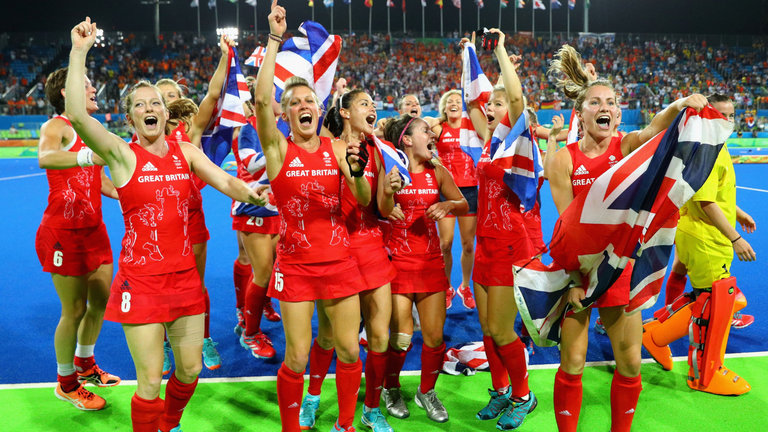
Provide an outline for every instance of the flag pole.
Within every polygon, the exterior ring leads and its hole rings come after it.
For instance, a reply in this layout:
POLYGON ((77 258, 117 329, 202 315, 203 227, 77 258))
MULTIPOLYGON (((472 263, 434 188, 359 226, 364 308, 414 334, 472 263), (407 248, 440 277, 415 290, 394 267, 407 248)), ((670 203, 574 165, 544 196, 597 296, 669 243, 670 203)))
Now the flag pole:
POLYGON ((258 22, 257 9, 256 4, 253 5, 254 11, 254 35, 256 39, 256 41, 258 41, 257 37, 258 33, 258 22))
POLYGON ((218 29, 219 27, 218 13, 217 0, 214 0, 215 19, 216 28, 218 29))
POLYGON ((352 23, 351 12, 352 14, 351 7, 351 0, 348 4, 348 20, 349 28, 348 35, 351 36, 352 32, 352 23))
POLYGON ((552 29, 552 5, 550 1, 549 16, 549 38, 551 42, 553 36, 552 29))
POLYGON ((315 5, 313 1, 312 6, 312 21, 315 21, 315 5))
POLYGON ((235 3, 236 5, 236 28, 239 36, 240 31, 239 33, 239 0, 235 3))
POLYGON ((567 10, 567 33, 566 35, 567 39, 570 39, 570 3, 568 3, 567 10))
POLYGON ((514 2, 514 32, 516 35, 517 31, 517 17, 518 1, 520 0, 513 0, 514 2))
POLYGON ((372 31, 372 3, 370 8, 369 6, 369 23, 368 32, 369 36, 371 35, 372 31))
POLYGON ((390 17, 391 8, 388 4, 387 7, 387 33, 391 42, 391 36, 390 17))
POLYGON ((334 32, 334 6, 332 3, 330 9, 331 9, 331 13, 330 28, 331 29, 330 33, 333 34, 334 32))
POLYGON ((442 37, 444 36, 443 27, 443 9, 441 5, 440 10, 440 36, 442 37))
MULTIPOLYGON (((403 35, 407 34, 406 33, 406 12, 404 8, 403 10, 403 35)), ((403 5, 405 2, 405 0, 403 0, 403 5)))
POLYGON ((532 23, 531 35, 535 40, 535 9, 536 11, 535 4, 536 6, 535 2, 536 1, 532 2, 532 23))
POLYGON ((502 5, 502 1, 504 0, 500 0, 499 3, 499 13, 498 28, 501 29, 501 23, 502 5))
POLYGON ((198 37, 201 37, 200 15, 200 5, 198 1, 197 12, 197 23, 198 37))
POLYGON ((589 21, 588 17, 589 9, 589 0, 584 0, 584 32, 587 33, 589 32, 589 21))
MULTIPOLYGON (((459 8, 459 36, 461 37, 463 36, 462 25, 462 14, 463 10, 460 6, 459 8)), ((461 7, 461 2, 460 5, 461 7)))
POLYGON ((476 2, 477 14, 477 28, 480 28, 480 7, 479 3, 476 2))

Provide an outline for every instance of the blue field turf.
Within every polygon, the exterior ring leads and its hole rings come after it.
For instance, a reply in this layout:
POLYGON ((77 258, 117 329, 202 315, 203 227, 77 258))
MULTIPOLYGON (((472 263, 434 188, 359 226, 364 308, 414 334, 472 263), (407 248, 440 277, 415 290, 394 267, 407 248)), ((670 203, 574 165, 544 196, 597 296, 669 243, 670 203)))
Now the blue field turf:
MULTIPOLYGON (((56 380, 56 365, 53 347, 53 335, 59 316, 60 306, 49 276, 42 272, 34 248, 35 233, 47 201, 47 182, 35 159, 0 159, 0 197, 2 218, 0 256, 4 269, 0 282, 0 327, 5 343, 0 352, 0 384, 51 382, 56 380)), ((235 324, 235 300, 232 279, 232 267, 237 251, 229 213, 230 200, 208 186, 203 192, 206 219, 211 236, 208 246, 208 259, 206 282, 211 298, 211 333, 223 358, 223 366, 215 371, 204 370, 201 377, 274 376, 280 363, 279 358, 271 361, 257 360, 240 347, 232 330, 235 324)), ((764 165, 737 165, 736 170, 739 187, 738 200, 740 206, 757 220, 757 233, 745 236, 757 251, 758 261, 754 263, 734 262, 732 270, 750 303, 744 312, 756 314, 756 323, 747 329, 732 331, 728 352, 747 352, 768 351, 768 340, 761 335, 768 334, 768 317, 758 312, 768 309, 768 294, 764 288, 764 282, 768 277, 768 267, 764 264, 768 251, 768 210, 768 167, 764 165)), ((97 360, 103 368, 126 379, 135 379, 135 373, 121 328, 115 323, 105 322, 96 350, 97 360)), ((466 311, 457 297, 449 311, 445 338, 448 346, 482 339, 475 311, 466 311)), ((124 226, 117 202, 105 198, 102 208, 116 258, 124 226)), ((588 361, 610 360, 611 352, 607 337, 591 333, 588 361)), ((547 184, 542 190, 542 213, 544 237, 549 239, 556 216, 547 184)), ((285 347, 281 324, 262 320, 263 329, 272 339, 280 357, 285 347)), ((531 364, 557 363, 559 358, 557 348, 537 348, 531 358, 531 364)), ((414 370, 419 366, 420 338, 417 334, 413 352, 409 354, 405 369, 414 370)), ((458 230, 454 247, 455 263, 452 278, 455 287, 460 280, 458 230)), ((673 345, 673 353, 678 356, 687 354, 687 344, 681 340, 673 345)), ((649 316, 651 311, 645 311, 644 316, 649 316)))

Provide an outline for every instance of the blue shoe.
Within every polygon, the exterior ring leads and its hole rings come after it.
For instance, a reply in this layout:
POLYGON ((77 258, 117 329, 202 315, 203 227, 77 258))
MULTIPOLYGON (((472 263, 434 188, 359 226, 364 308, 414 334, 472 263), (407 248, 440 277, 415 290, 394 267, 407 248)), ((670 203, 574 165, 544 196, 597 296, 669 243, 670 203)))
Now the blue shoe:
POLYGON ((239 338, 245 329, 244 316, 241 309, 237 307, 236 312, 237 320, 238 320, 237 324, 234 328, 234 332, 239 338))
POLYGON ((510 430, 519 427, 523 422, 527 415, 533 411, 536 407, 538 402, 535 396, 532 392, 529 392, 527 401, 518 400, 511 398, 512 405, 499 419, 496 426, 498 430, 510 430))
POLYGON ((340 426, 337 422, 332 428, 330 432, 355 432, 355 428, 352 426, 347 427, 349 428, 344 428, 340 426))
MULTIPOLYGON (((180 426, 180 424, 170 430, 169 432, 183 432, 180 426)), ((162 431, 158 429, 158 432, 162 432, 162 431)))
POLYGON ((368 427, 374 432, 393 432, 392 427, 388 423, 385 417, 381 411, 379 407, 370 409, 364 406, 362 415, 361 420, 363 424, 368 427))
POLYGON ((172 368, 172 364, 171 359, 172 349, 168 341, 164 341, 163 350, 164 350, 163 373, 164 376, 170 373, 172 368))
POLYGON ((203 343, 203 348, 202 352, 203 358, 203 362, 206 368, 210 370, 218 369, 221 365, 221 358, 218 352, 215 347, 219 344, 215 342, 210 338, 204 338, 203 343))
POLYGON ((304 398, 300 409, 299 420, 300 428, 303 430, 313 428, 315 424, 316 414, 319 407, 320 395, 315 396, 308 393, 304 398))
POLYGON ((605 335, 607 334, 605 327, 601 319, 598 317, 595 323, 595 330, 598 334, 605 335))
POLYGON ((499 393, 496 391, 489 389, 488 391, 491 398, 488 404, 476 414, 476 417, 481 420, 488 420, 496 418, 503 412, 509 408, 512 403, 509 398, 511 393, 508 389, 506 393, 499 393))

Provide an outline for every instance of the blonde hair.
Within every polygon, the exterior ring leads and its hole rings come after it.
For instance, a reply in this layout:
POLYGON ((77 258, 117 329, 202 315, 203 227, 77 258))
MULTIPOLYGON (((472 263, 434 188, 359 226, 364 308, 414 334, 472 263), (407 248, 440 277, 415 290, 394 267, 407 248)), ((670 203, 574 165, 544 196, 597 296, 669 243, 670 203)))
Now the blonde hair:
MULTIPOLYGON (((610 88, 615 93, 612 84, 607 80, 603 79, 591 80, 589 75, 582 65, 582 57, 571 45, 564 44, 555 55, 555 59, 551 63, 547 73, 551 75, 555 75, 557 88, 562 90, 566 97, 574 100, 576 110, 580 112, 585 99, 588 89, 594 86, 602 86, 610 88)), ((616 99, 618 103, 618 95, 616 99)))
POLYGON ((130 115, 130 111, 133 104, 134 97, 137 90, 141 88, 150 88, 155 90, 163 103, 163 107, 166 111, 167 109, 164 98, 162 97, 162 93, 157 86, 153 84, 146 80, 140 80, 130 88, 123 99, 121 106, 124 113, 130 115))
POLYGON ((300 87, 307 87, 311 92, 319 111, 322 113, 323 109, 322 103, 314 90, 310 85, 306 79, 296 76, 292 76, 286 81, 284 90, 280 102, 281 107, 284 113, 288 111, 288 103, 295 88, 300 87))
POLYGON ((447 102, 448 98, 453 95, 457 95, 461 98, 462 94, 460 90, 452 89, 442 95, 439 101, 438 110, 440 117, 440 122, 447 122, 447 115, 445 111, 446 110, 447 102))
POLYGON ((168 78, 159 79, 155 84, 158 88, 163 85, 169 85, 173 87, 177 90, 180 99, 185 96, 186 91, 186 86, 183 87, 176 82, 172 79, 168 78))

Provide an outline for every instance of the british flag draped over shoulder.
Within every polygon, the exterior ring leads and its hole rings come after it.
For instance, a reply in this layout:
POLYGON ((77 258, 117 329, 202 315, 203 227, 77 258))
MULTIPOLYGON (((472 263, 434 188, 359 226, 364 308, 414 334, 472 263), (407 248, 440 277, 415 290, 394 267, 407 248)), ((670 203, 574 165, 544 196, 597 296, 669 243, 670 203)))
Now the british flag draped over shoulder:
POLYGON ((521 316, 535 343, 541 346, 552 346, 560 342, 560 326, 567 308, 564 296, 571 280, 568 271, 581 271, 587 296, 581 305, 589 306, 611 286, 631 258, 636 259, 631 280, 630 302, 625 313, 637 312, 653 305, 659 293, 674 241, 679 209, 702 185, 711 171, 720 150, 734 127, 712 108, 707 107, 698 113, 691 109, 682 112, 668 129, 658 134, 599 177, 588 190, 577 196, 557 221, 550 246, 554 263, 547 267, 537 260, 515 270, 515 296, 521 316))
POLYGON ((236 48, 230 47, 228 57, 229 66, 221 93, 217 103, 215 112, 201 137, 202 150, 216 165, 220 165, 230 152, 233 133, 234 128, 245 125, 246 120, 242 104, 246 101, 250 100, 251 96, 240 68, 236 48))

